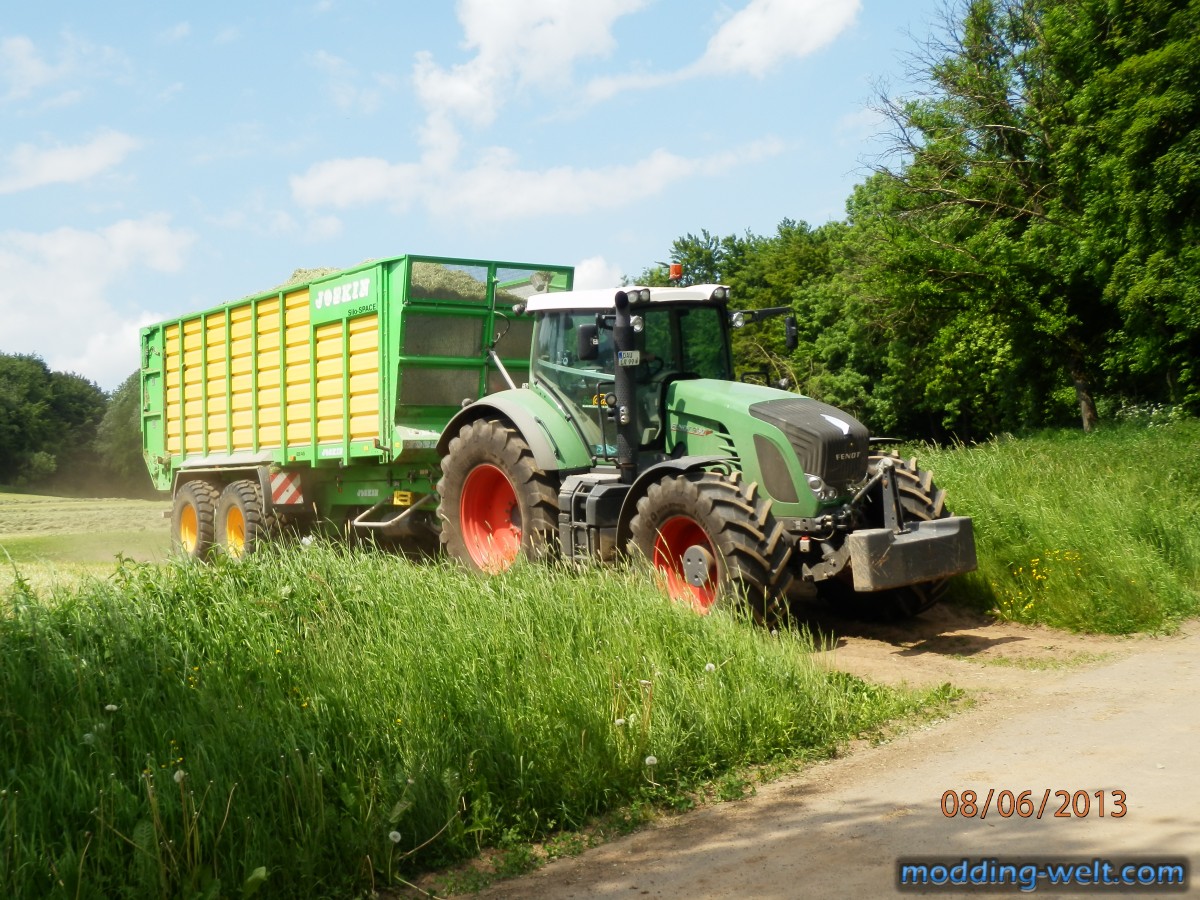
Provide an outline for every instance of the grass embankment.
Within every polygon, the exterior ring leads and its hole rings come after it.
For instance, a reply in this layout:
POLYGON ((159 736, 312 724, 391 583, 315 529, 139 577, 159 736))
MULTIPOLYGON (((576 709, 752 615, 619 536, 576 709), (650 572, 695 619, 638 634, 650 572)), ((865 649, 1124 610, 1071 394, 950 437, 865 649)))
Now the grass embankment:
POLYGON ((805 637, 788 629, 774 635, 724 616, 699 617, 660 598, 645 574, 615 570, 572 575, 533 565, 494 579, 479 579, 444 565, 415 564, 381 554, 294 547, 239 563, 143 565, 126 561, 112 575, 43 597, 17 580, 0 619, 0 696, 6 697, 0 739, 0 896, 121 897, 234 895, 264 876, 270 896, 339 896, 496 845, 535 839, 632 800, 662 800, 737 766, 797 755, 824 756, 849 737, 934 700, 874 686, 815 666, 805 637))
POLYGON ((917 448, 921 467, 931 469, 955 513, 973 516, 980 570, 951 584, 951 599, 996 612, 1005 619, 1081 631, 1118 634, 1172 630, 1181 619, 1200 613, 1200 493, 1195 462, 1200 442, 1200 421, 1190 420, 1160 427, 1110 426, 1088 436, 1080 432, 1055 432, 950 449, 917 448))

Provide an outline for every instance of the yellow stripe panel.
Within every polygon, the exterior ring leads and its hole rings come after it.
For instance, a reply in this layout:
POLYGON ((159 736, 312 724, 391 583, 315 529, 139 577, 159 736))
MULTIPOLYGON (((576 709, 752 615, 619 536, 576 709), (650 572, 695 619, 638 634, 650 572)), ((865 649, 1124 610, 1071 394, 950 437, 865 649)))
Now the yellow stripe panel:
POLYGON ((209 453, 277 448, 284 430, 288 444, 310 443, 312 402, 316 402, 318 442, 342 442, 347 405, 352 440, 371 440, 379 436, 379 320, 373 315, 319 325, 315 336, 316 396, 310 352, 309 295, 306 287, 283 296, 228 308, 229 329, 224 308, 164 327, 165 422, 168 452, 199 456, 206 441, 209 453), (283 423, 280 413, 281 394, 287 398, 283 423), (228 425, 232 425, 232 446, 226 446, 228 425))

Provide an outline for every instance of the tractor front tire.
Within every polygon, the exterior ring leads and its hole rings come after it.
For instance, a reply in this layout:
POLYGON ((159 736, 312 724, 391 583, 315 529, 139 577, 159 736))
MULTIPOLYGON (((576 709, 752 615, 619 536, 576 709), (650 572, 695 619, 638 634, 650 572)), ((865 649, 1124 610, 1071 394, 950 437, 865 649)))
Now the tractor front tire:
POLYGON ((236 559, 252 554, 267 537, 270 523, 264 509, 261 487, 256 480, 242 479, 229 483, 221 493, 216 512, 216 544, 229 556, 236 559))
POLYGON ((458 435, 452 439, 441 465, 443 473, 437 487, 440 500, 438 515, 442 521, 441 542, 448 556, 478 572, 494 575, 509 569, 521 555, 534 560, 552 557, 557 545, 558 496, 551 478, 539 468, 528 445, 518 431, 499 421, 480 419, 463 426, 458 435))
POLYGON ((745 597, 755 620, 771 626, 786 612, 786 592, 793 577, 789 564, 792 551, 782 528, 770 512, 771 502, 758 494, 756 483, 747 485, 736 471, 730 477, 706 472, 691 472, 657 481, 639 501, 630 526, 633 547, 652 564, 667 595, 703 613, 745 597))
MULTIPOLYGON (((885 621, 898 621, 916 616, 931 608, 941 600, 946 590, 948 579, 940 579, 872 593, 858 593, 840 581, 824 583, 817 589, 830 605, 857 618, 885 621)), ((871 454, 868 465, 872 468, 884 459, 891 459, 905 521, 930 521, 951 515, 945 504, 945 491, 936 487, 929 471, 920 469, 915 458, 906 460, 895 454, 871 454)))
POLYGON ((173 547, 188 557, 199 560, 206 560, 216 541, 216 509, 220 495, 218 488, 205 480, 196 479, 184 483, 178 487, 174 498, 171 529, 173 547))

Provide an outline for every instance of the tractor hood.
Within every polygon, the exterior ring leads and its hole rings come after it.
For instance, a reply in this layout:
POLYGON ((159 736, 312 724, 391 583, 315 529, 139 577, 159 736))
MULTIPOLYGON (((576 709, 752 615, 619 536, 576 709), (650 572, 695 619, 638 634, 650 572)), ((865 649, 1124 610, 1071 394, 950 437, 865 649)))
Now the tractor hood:
POLYGON ((834 407, 806 397, 794 395, 787 399, 766 400, 750 405, 748 412, 755 418, 773 425, 785 435, 806 473, 820 476, 828 486, 841 494, 866 477, 869 449, 869 430, 850 415, 834 407))
POLYGON ((843 495, 866 478, 869 450, 869 430, 852 416, 832 406, 803 396, 765 386, 709 379, 675 381, 668 390, 667 407, 671 443, 686 443, 689 453, 710 453, 738 457, 749 476, 760 480, 777 501, 800 502, 807 492, 806 476, 818 476, 833 493, 843 495))

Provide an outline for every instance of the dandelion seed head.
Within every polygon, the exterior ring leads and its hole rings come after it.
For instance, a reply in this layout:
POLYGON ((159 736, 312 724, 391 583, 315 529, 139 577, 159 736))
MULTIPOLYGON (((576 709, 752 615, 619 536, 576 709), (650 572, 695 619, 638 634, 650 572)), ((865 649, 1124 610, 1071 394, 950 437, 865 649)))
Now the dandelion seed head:
POLYGON ((715 671, 716 667, 714 663, 708 661, 704 668, 705 672, 710 673, 715 671))
POLYGON ((95 740, 95 735, 92 733, 85 733, 82 739, 84 743, 89 745, 94 744, 95 740))
POLYGON ((626 718, 617 718, 615 721, 615 725, 618 727, 623 727, 626 723, 626 718))
POLYGON ((645 765, 649 767, 655 766, 658 762, 656 756, 652 755, 648 755, 645 760, 645 765))
POLYGON ((313 538, 307 535, 300 538, 300 544, 305 547, 309 547, 313 542, 313 538))
POLYGON ((115 704, 109 703, 104 708, 106 712, 114 712, 118 710, 119 706, 115 704))
POLYGON ((178 769, 174 772, 173 777, 174 781, 178 784, 182 783, 185 777, 185 773, 183 769, 178 769))
POLYGON ((389 833, 388 837, 393 844, 397 844, 401 841, 402 837, 401 833, 394 830, 389 833))

